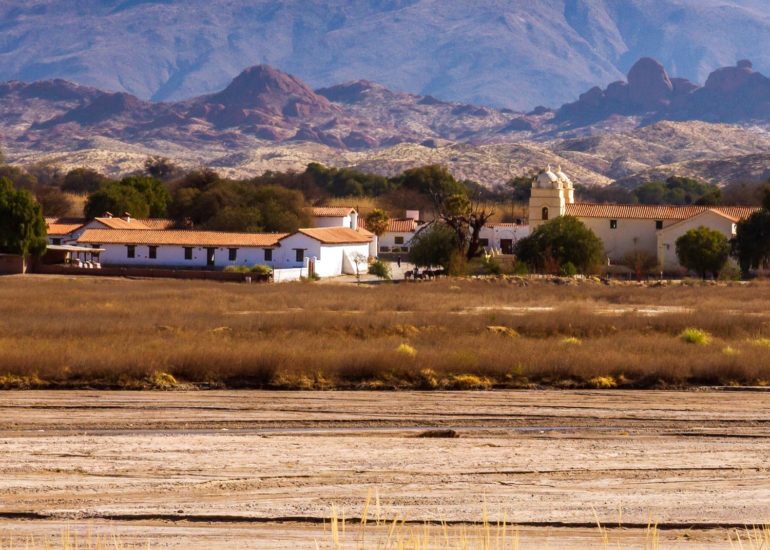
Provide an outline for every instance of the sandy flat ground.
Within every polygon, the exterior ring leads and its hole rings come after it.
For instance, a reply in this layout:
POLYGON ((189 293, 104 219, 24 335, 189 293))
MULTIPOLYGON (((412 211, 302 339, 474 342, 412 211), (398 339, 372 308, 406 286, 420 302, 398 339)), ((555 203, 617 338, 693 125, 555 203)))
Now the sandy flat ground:
MULTIPOLYGON (((625 542, 624 548, 644 547, 644 527, 651 521, 661 524, 665 548, 729 548, 724 529, 770 522, 770 393, 758 391, 610 391, 544 391, 421 393, 335 392, 66 392, 0 392, 0 540, 34 535, 41 548, 45 537, 59 538, 68 527, 79 533, 118 534, 125 546, 148 540, 153 548, 310 548, 330 542, 323 525, 334 507, 347 518, 360 518, 367 495, 379 494, 381 517, 401 516, 418 523, 425 521, 470 522, 480 520, 485 505, 491 519, 520 524, 522 548, 601 548, 595 517, 611 527, 621 521, 626 529, 613 529, 609 536, 625 542), (454 428, 461 436, 455 439, 416 437, 430 428, 454 428)), ((376 538, 377 527, 366 535, 376 538)))

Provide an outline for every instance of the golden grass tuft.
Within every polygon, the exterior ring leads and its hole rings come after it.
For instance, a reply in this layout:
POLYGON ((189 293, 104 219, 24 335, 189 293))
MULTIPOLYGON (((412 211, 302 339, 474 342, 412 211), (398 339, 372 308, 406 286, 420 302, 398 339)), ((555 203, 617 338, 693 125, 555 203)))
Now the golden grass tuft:
POLYGON ((590 379, 588 382, 589 387, 600 389, 607 389, 616 388, 618 385, 618 381, 612 376, 598 376, 590 379))
POLYGON ((703 330, 694 328, 686 328, 680 333, 679 338, 686 343, 698 345, 708 345, 711 341, 712 337, 709 333, 703 330))
POLYGON ((417 350, 412 346, 406 343, 401 343, 396 349, 396 353, 404 357, 413 358, 417 356, 417 350))

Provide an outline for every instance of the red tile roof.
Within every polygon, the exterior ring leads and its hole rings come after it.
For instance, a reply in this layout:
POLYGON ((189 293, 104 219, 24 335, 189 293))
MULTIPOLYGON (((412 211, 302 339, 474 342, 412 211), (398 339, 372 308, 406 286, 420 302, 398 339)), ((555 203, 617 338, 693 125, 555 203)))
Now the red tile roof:
POLYGON ((355 209, 352 207, 314 207, 310 208, 312 217, 343 217, 348 216, 351 212, 355 212, 355 209))
POLYGON ((259 234, 185 230, 150 230, 132 229, 128 230, 112 229, 87 229, 78 240, 77 243, 99 244, 169 245, 201 247, 269 247, 276 246, 279 240, 287 236, 286 233, 259 234))
MULTIPOLYGON (((385 232, 400 232, 405 233, 414 232, 420 224, 415 220, 411 218, 390 218, 385 232)), ((364 218, 360 217, 358 223, 359 228, 366 228, 366 223, 364 218)))
POLYGON ((48 235, 61 236, 68 235, 80 228, 85 224, 87 220, 83 218, 68 218, 65 217, 61 218, 45 218, 48 235))
POLYGON ((343 227, 330 227, 326 228, 307 228, 299 229, 298 232, 325 244, 360 244, 371 242, 371 237, 362 234, 355 230, 343 227))
POLYGON ((692 205, 684 206, 650 205, 602 204, 584 203, 566 204, 566 215, 587 218, 641 219, 668 220, 684 220, 711 209, 725 216, 737 220, 746 218, 759 209, 754 207, 742 207, 724 206, 716 207, 692 205))
POLYGON ((138 219, 132 218, 128 220, 116 217, 101 217, 94 220, 97 221, 111 229, 137 230, 158 229, 156 230, 167 229, 173 226, 175 222, 169 219, 158 218, 138 219))

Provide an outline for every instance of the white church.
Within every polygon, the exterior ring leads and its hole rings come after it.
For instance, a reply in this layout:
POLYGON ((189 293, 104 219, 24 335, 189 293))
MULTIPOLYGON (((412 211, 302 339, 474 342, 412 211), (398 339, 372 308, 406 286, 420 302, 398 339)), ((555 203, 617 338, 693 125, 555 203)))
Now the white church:
POLYGON ((721 232, 729 239, 735 236, 737 222, 755 212, 759 208, 726 206, 715 207, 690 205, 682 206, 575 203, 573 183, 560 167, 554 172, 550 166, 538 174, 533 182, 529 204, 529 223, 531 232, 547 220, 566 215, 575 217, 592 230, 601 240, 609 263, 620 263, 627 254, 638 251, 656 257, 662 270, 668 273, 682 272, 683 268, 678 261, 675 248, 676 240, 689 230, 703 226, 721 232))

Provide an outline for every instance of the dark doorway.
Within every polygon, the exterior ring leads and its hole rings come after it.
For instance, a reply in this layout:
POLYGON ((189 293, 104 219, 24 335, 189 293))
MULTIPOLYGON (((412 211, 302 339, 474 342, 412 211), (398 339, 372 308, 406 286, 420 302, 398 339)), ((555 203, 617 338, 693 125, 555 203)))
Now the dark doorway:
POLYGON ((207 266, 212 267, 215 265, 215 256, 216 248, 207 248, 207 266))
POLYGON ((501 246, 501 250, 503 254, 513 254, 513 240, 511 239, 501 239, 500 242, 501 246))

